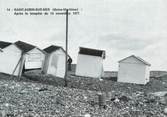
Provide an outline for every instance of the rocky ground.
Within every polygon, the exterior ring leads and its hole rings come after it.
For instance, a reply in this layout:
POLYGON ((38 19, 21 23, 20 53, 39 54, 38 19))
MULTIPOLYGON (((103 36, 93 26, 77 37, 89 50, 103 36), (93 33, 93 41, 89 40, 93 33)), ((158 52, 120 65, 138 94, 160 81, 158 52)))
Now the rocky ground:
POLYGON ((1 74, 0 75, 0 116, 13 117, 80 117, 84 116, 99 117, 166 117, 164 110, 167 106, 167 75, 161 78, 155 79, 151 79, 150 83, 146 85, 140 85, 124 83, 119 83, 114 81, 108 80, 103 80, 101 81, 97 79, 79 77, 69 74, 68 79, 68 87, 63 87, 64 81, 63 79, 45 75, 32 73, 28 73, 23 77, 19 80, 15 77, 10 77, 9 75, 1 74), (98 96, 99 92, 103 92, 106 96, 106 106, 103 108, 99 108, 98 101, 98 96))

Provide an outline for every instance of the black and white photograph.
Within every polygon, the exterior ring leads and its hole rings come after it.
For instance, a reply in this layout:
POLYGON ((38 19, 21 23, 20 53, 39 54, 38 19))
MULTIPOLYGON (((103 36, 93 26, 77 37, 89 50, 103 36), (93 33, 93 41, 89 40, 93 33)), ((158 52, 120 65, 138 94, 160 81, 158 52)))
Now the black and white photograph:
POLYGON ((0 117, 167 117, 167 0, 0 0, 0 117))

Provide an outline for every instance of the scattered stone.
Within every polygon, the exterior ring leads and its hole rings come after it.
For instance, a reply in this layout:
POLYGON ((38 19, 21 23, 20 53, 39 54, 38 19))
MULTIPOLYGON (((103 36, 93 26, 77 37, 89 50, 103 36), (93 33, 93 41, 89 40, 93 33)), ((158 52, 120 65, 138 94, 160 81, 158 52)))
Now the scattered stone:
POLYGON ((64 106, 66 105, 65 100, 64 101, 62 97, 57 97, 56 99, 56 103, 61 105, 64 106))
POLYGON ((164 108, 164 112, 167 116, 167 108, 164 108))
POLYGON ((163 97, 163 96, 167 95, 167 91, 162 91, 153 93, 152 94, 159 97, 163 97))
POLYGON ((40 90, 39 88, 39 92, 43 91, 47 91, 49 89, 45 88, 41 88, 40 90))
POLYGON ((144 93, 144 92, 137 91, 135 94, 136 97, 142 96, 144 93))
POLYGON ((15 117, 15 115, 11 113, 7 113, 6 116, 7 117, 15 117))
POLYGON ((113 101, 117 98, 112 98, 109 100, 113 101))
POLYGON ((99 81, 103 81, 104 80, 100 78, 99 81))
POLYGON ((28 109, 28 111, 33 111, 33 109, 28 109))
POLYGON ((83 98, 85 100, 89 99, 88 98, 88 97, 84 95, 83 98))
POLYGON ((167 84, 165 83, 167 82, 162 82, 163 85, 167 84))
POLYGON ((144 102, 147 103, 153 103, 157 101, 154 99, 148 99, 144 102))
POLYGON ((96 102, 92 100, 92 101, 89 102, 90 105, 93 106, 97 105, 99 103, 96 103, 96 102))
POLYGON ((120 101, 121 101, 127 102, 131 99, 126 96, 122 96, 118 98, 120 101))
POLYGON ((91 117, 91 115, 89 114, 85 114, 84 117, 91 117))
POLYGON ((23 90, 19 93, 22 94, 29 92, 26 90, 23 90))
POLYGON ((9 103, 5 103, 6 108, 7 107, 11 105, 9 103))
POLYGON ((117 98, 115 98, 114 102, 117 103, 121 101, 117 98))
POLYGON ((145 99, 144 102, 147 103, 153 103, 157 102, 158 98, 156 96, 152 95, 148 95, 144 97, 146 98, 145 99))
POLYGON ((159 101, 160 104, 165 105, 166 103, 166 99, 163 97, 161 97, 159 101))
POLYGON ((11 86, 8 88, 13 89, 15 88, 15 86, 11 86))

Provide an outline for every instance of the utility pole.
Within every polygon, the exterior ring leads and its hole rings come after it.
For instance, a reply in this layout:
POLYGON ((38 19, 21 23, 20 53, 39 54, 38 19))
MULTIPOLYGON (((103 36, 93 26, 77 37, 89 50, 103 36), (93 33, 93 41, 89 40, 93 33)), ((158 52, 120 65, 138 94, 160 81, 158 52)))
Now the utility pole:
POLYGON ((64 78, 65 82, 65 87, 67 87, 67 79, 68 65, 68 9, 66 9, 66 48, 65 46, 66 50, 65 65, 65 76, 64 78))

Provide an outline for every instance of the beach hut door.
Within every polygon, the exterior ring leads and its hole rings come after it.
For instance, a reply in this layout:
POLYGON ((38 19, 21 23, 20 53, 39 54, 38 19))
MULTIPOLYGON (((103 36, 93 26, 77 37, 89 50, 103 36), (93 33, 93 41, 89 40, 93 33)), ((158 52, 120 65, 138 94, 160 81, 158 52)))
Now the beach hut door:
POLYGON ((58 55, 53 55, 51 59, 51 64, 49 70, 50 74, 52 74, 56 76, 57 72, 58 62, 58 55))

